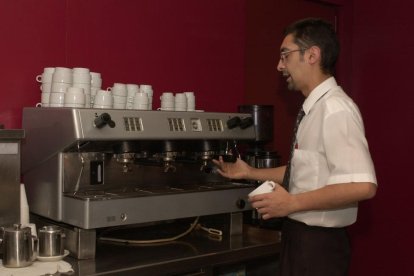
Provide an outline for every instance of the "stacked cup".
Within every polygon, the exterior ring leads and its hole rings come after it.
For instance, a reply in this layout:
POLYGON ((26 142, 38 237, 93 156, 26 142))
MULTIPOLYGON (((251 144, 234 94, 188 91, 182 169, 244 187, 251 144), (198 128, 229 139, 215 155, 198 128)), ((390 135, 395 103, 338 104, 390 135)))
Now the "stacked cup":
POLYGON ((86 99, 86 95, 84 92, 83 88, 77 87, 69 87, 66 92, 64 98, 64 106, 66 107, 79 108, 83 108, 85 107, 86 99))
POLYGON ((187 99, 186 94, 182 93, 176 93, 175 98, 175 106, 174 110, 177 111, 186 111, 187 109, 187 99))
POLYGON ((148 110, 148 107, 149 99, 146 93, 138 92, 137 92, 134 97, 134 102, 133 109, 140 110, 148 110))
POLYGON ((52 79, 55 68, 53 67, 46 67, 41 75, 36 76, 36 78, 37 82, 41 83, 40 90, 42 91, 41 96, 41 102, 36 106, 48 107, 49 105, 50 94, 51 92, 52 79))
POLYGON ((184 92, 185 96, 186 94, 187 104, 187 111, 195 111, 195 97, 194 92, 184 92))
POLYGON ((126 109, 133 109, 134 105, 134 100, 135 94, 140 92, 140 87, 136 84, 128 84, 126 85, 127 89, 127 98, 126 109))
POLYGON ((174 111, 175 109, 175 98, 173 93, 171 92, 165 92, 160 96, 161 104, 160 110, 167 111, 174 111))
POLYGON ((96 95, 95 95, 93 108, 100 108, 105 109, 112 108, 113 106, 113 101, 112 92, 108 90, 102 90, 102 89, 97 91, 96 95))
POLYGON ((152 110, 152 104, 153 94, 153 90, 151 85, 143 84, 141 85, 140 86, 140 92, 143 93, 147 94, 148 100, 148 110, 152 110))
POLYGON ((63 107, 64 105, 64 99, 65 93, 67 89, 68 88, 72 86, 72 69, 64 67, 56 67, 52 76, 51 91, 49 101, 49 106, 52 107, 63 107))
MULTIPOLYGON (((91 77, 90 70, 87 68, 83 68, 77 67, 79 68, 73 68, 73 82, 72 86, 76 88, 80 88, 83 89, 83 93, 85 94, 85 100, 84 107, 89 107, 90 105, 91 85, 91 77)), ((81 90, 77 90, 75 91, 79 91, 81 90)))
POLYGON ((112 92, 113 100, 113 108, 116 109, 125 109, 127 101, 127 87, 125 84, 121 83, 114 83, 113 87, 108 87, 110 88, 106 89, 112 92))
POLYGON ((101 74, 96 72, 92 72, 90 73, 91 77, 91 85, 90 92, 91 90, 90 97, 90 107, 93 107, 95 95, 97 94, 98 90, 100 90, 102 85, 102 81, 101 74))

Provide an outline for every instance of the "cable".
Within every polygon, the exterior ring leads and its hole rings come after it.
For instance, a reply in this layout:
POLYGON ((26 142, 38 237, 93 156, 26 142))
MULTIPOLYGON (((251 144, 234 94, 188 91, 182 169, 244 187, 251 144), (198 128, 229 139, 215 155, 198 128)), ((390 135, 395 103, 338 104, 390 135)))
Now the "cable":
POLYGON ((198 226, 198 222, 199 218, 198 216, 195 220, 186 231, 176 236, 169 238, 158 239, 150 240, 131 240, 114 238, 104 237, 100 237, 99 240, 123 243, 138 244, 146 244, 157 243, 168 242, 176 240, 188 234, 193 231, 196 226, 198 226))

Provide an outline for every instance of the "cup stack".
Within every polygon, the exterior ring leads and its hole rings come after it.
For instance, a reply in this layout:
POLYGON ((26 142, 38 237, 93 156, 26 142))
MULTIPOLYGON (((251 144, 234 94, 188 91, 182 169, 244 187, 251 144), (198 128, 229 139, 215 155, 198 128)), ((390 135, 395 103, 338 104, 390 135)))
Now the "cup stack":
MULTIPOLYGON (((78 68, 73 68, 73 82, 72 87, 82 89, 85 96, 84 106, 82 107, 88 107, 90 106, 91 84, 91 76, 90 71, 88 68, 84 68, 76 67, 78 68)), ((79 93, 80 89, 73 89, 74 93, 79 93)))
POLYGON ((149 99, 146 93, 138 92, 137 92, 134 97, 134 102, 133 109, 138 110, 148 110, 148 107, 149 99))
POLYGON ((176 93, 175 98, 175 105, 174 110, 177 111, 186 111, 187 109, 187 98, 185 94, 183 93, 176 93))
POLYGON ((97 93, 101 88, 102 84, 102 81, 101 74, 96 72, 92 72, 90 73, 91 77, 91 84, 90 103, 90 107, 93 107, 94 103, 94 99, 97 93))
POLYGON ((185 96, 186 94, 187 106, 187 111, 195 111, 195 97, 194 92, 184 92, 185 96))
POLYGON ((171 92, 165 92, 160 96, 161 104, 160 110, 167 111, 174 111, 175 109, 175 98, 173 93, 171 92))
POLYGON ((72 80, 73 76, 72 69, 64 67, 56 67, 52 76, 51 91, 49 101, 49 106, 52 107, 63 107, 64 105, 64 99, 65 93, 67 89, 68 88, 72 86, 72 80))
POLYGON ((113 108, 116 109, 124 109, 126 108, 127 98, 127 88, 126 84, 120 83, 114 83, 113 87, 108 87, 110 88, 106 89, 112 92, 113 100, 113 108))
POLYGON ((40 89, 41 91, 41 101, 37 106, 45 107, 49 107, 49 102, 51 90, 52 81, 52 77, 55 70, 55 68, 53 67, 46 67, 41 75, 36 76, 36 81, 40 83, 41 83, 40 89))
POLYGON ((135 94, 140 92, 140 87, 136 84, 128 84, 126 85, 127 89, 127 98, 126 109, 133 109, 134 105, 134 102, 135 94))
POLYGON ((143 84, 141 84, 140 87, 140 92, 143 93, 147 94, 148 100, 148 110, 152 110, 153 91, 153 90, 151 85, 143 84))

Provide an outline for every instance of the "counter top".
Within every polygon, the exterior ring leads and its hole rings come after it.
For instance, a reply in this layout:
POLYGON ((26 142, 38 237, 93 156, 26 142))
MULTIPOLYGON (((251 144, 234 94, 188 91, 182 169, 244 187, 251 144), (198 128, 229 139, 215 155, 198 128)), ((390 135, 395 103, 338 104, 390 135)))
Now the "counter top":
MULTIPOLYGON (((72 275, 141 275, 178 275, 203 271, 215 266, 232 263, 241 263, 245 261, 266 257, 278 254, 280 249, 280 232, 248 225, 243 225, 243 235, 228 236, 224 235, 221 239, 213 238, 203 231, 198 230, 193 232, 177 241, 163 244, 141 245, 120 244, 101 241, 97 242, 95 259, 85 260, 79 260, 69 257, 63 259, 70 263, 75 271, 72 275)), ((192 274, 196 275, 208 275, 206 274, 192 274)))

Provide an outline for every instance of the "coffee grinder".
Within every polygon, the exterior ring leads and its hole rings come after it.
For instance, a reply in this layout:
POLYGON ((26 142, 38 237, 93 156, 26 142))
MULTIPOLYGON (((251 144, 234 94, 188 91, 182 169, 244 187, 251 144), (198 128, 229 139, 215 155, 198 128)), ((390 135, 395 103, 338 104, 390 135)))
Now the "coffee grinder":
MULTIPOLYGON (((241 113, 250 113, 252 116, 256 133, 256 139, 252 142, 249 143, 248 147, 245 151, 243 158, 250 166, 258 168, 271 168, 279 166, 280 161, 280 157, 276 151, 272 150, 273 134, 273 105, 240 105, 237 110, 241 113)), ((252 210, 251 219, 252 224, 257 224, 263 227, 270 228, 279 228, 281 220, 279 219, 262 220, 256 210, 252 210)), ((258 186, 263 182, 255 180, 255 184, 258 186)))

